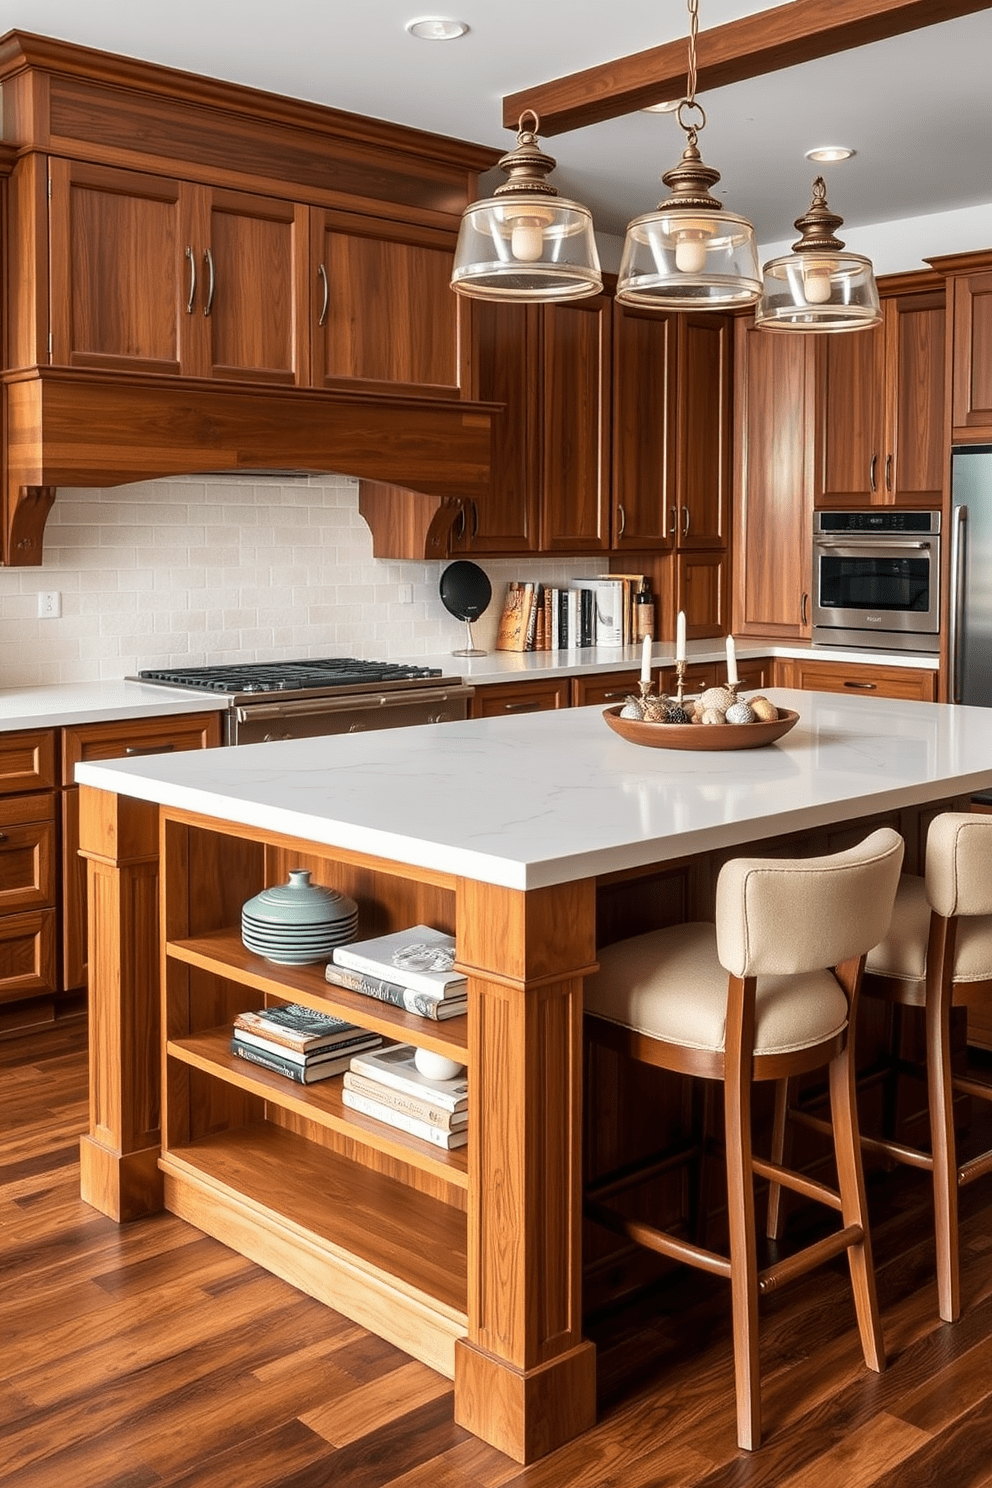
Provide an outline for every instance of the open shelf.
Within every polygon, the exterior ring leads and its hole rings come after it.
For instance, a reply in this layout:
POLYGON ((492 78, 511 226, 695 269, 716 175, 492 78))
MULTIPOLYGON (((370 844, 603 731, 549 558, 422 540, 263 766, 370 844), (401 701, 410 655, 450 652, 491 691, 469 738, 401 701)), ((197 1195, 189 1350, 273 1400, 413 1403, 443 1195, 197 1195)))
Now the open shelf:
POLYGON ((222 929, 187 939, 169 941, 167 955, 197 968, 231 979, 263 995, 300 1003, 355 1022, 394 1041, 413 1043, 467 1064, 468 1056, 468 1015, 439 1022, 410 1013, 377 1000, 328 983, 324 977, 324 963, 297 967, 276 965, 249 951, 243 944, 238 929, 222 929))
POLYGON ((223 1026, 168 1042, 167 1053, 191 1066, 274 1103, 287 1110, 339 1132, 357 1142, 431 1174, 458 1189, 468 1190, 467 1146, 448 1151, 343 1106, 341 1075, 307 1085, 298 1085, 289 1078, 240 1058, 229 1049, 233 1029, 223 1026))
POLYGON ((294 1133, 263 1121, 205 1136, 162 1154, 161 1167, 173 1180, 195 1187, 200 1208, 222 1213, 224 1204, 251 1210, 253 1218, 339 1260, 363 1267, 369 1278, 443 1314, 453 1326, 464 1328, 467 1305, 467 1224, 465 1214, 388 1176, 367 1169, 294 1133))

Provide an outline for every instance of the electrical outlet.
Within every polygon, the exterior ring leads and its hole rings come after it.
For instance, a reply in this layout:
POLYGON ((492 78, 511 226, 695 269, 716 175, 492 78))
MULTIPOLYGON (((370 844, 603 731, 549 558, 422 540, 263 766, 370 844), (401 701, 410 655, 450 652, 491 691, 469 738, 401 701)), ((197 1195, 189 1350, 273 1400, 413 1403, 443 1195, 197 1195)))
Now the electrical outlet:
POLYGON ((400 584, 398 587, 398 602, 401 604, 413 604, 413 586, 410 584, 400 584))
POLYGON ((38 593, 38 616, 48 618, 60 617, 62 610, 62 597, 60 592, 56 591, 38 593))

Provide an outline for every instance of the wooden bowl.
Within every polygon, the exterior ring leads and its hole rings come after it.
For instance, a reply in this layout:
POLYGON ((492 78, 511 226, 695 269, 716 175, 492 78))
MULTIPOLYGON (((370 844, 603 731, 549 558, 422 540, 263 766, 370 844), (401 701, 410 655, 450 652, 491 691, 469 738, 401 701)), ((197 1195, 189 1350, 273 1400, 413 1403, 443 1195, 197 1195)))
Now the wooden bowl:
POLYGON ((696 724, 664 724, 620 717, 623 704, 617 704, 604 709, 603 716, 611 729, 629 742, 650 747, 684 750, 730 750, 754 748, 772 743, 792 729, 798 721, 799 715, 793 711, 780 708, 777 720, 737 724, 712 725, 696 724))

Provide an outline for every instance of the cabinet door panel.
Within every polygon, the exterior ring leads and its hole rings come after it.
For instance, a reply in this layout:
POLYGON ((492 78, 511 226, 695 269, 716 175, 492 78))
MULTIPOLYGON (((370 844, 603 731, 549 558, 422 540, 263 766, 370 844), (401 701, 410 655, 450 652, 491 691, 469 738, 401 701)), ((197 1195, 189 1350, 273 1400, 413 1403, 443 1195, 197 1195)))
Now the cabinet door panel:
POLYGON ((188 190, 180 181, 53 158, 50 163, 51 207, 51 317, 52 359, 55 364, 116 370, 178 374, 181 370, 181 266, 185 261, 188 190))
POLYGON ((953 278, 953 387, 952 422, 955 437, 975 438, 976 433, 992 436, 992 270, 953 278))
POLYGON ((570 706, 570 686, 568 677, 547 679, 478 687, 471 702, 471 714, 472 718, 493 717, 558 709, 570 706))
POLYGON ((812 348, 807 337, 769 334, 742 320, 736 330, 737 364, 737 413, 736 584, 734 629, 740 632, 792 638, 809 635, 812 506, 808 462, 809 365, 812 348))
POLYGON ((884 338, 881 326, 855 333, 823 337, 818 366, 817 473, 816 504, 826 506, 863 505, 872 501, 884 488, 885 452, 882 448, 882 392, 884 372, 884 338))
POLYGON ((890 414, 891 435, 886 452, 885 487, 887 499, 898 504, 940 508, 947 461, 948 442, 945 433, 944 388, 945 327, 944 291, 928 295, 907 295, 888 302, 885 309, 891 324, 888 385, 892 402, 890 414))
POLYGON ((679 546, 695 548, 723 548, 728 543, 730 506, 730 378, 732 322, 729 317, 710 313, 681 315, 678 362, 679 459, 678 482, 680 501, 678 537, 679 546))
POLYGON ((56 987, 55 909, 45 909, 33 912, 0 917, 0 1002, 53 991, 56 987))
POLYGON ((542 474, 543 519, 542 550, 571 553, 600 552, 609 548, 609 399, 606 391, 610 385, 610 301, 603 295, 566 305, 543 307, 543 357, 544 410, 542 474))
POLYGON ((317 386, 348 382, 374 389, 387 385, 392 392, 405 388, 447 397, 458 396, 461 383, 460 336, 461 299, 449 290, 454 239, 410 227, 402 237, 399 226, 381 222, 362 223, 341 214, 315 210, 313 264, 315 303, 314 381, 317 386), (324 274, 326 278, 326 309, 324 301, 324 274))
POLYGON ((613 365, 613 476, 614 548, 620 551, 666 548, 671 545, 673 524, 669 520, 670 507, 676 503, 676 316, 614 306, 613 365))
POLYGON ((936 700, 937 672, 925 669, 889 667, 883 665, 846 665, 839 663, 796 660, 794 665, 792 686, 805 690, 849 693, 927 701, 936 700))
POLYGON ((676 610, 684 611, 686 616, 686 632, 689 640, 724 636, 730 631, 729 588, 727 580, 728 556, 722 552, 687 552, 678 553, 676 567, 676 610))
POLYGON ((200 343, 187 357, 187 370, 196 375, 291 384, 304 383, 308 367, 307 242, 308 214, 305 207, 271 198, 224 191, 204 191, 203 226, 196 234, 200 283, 198 299, 189 327, 200 343))

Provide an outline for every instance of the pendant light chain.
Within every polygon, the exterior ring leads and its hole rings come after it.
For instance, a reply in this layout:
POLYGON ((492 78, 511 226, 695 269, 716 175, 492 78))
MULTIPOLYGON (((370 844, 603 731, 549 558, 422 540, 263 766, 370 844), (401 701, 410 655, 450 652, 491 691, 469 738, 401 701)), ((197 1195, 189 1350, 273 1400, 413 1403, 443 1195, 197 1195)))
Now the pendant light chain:
POLYGON ((695 97, 697 78, 696 42, 698 31, 698 0, 687 0, 690 23, 688 50, 687 96, 684 101, 690 106, 695 105, 695 97))

